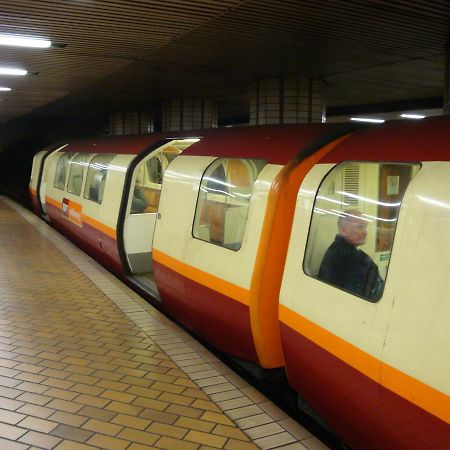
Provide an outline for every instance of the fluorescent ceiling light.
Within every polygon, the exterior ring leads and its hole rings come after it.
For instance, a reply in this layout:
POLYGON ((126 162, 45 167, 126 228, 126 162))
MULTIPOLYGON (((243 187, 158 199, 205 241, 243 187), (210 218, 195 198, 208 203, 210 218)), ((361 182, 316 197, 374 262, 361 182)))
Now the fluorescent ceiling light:
POLYGON ((401 117, 405 118, 414 119, 422 119, 426 117, 424 115, 412 114, 401 114, 401 117))
POLYGON ((364 122, 377 123, 383 123, 386 121, 383 119, 377 119, 358 117, 353 117, 349 119, 352 121, 364 122))
POLYGON ((22 69, 13 68, 7 67, 0 67, 0 75, 7 75, 22 76, 27 74, 27 71, 22 69))
POLYGON ((13 46, 25 47, 38 48, 47 48, 51 46, 51 41, 43 39, 24 37, 5 35, 0 35, 0 45, 13 46))
POLYGON ((0 87, 0 91, 11 91, 11 88, 7 87, 0 87))

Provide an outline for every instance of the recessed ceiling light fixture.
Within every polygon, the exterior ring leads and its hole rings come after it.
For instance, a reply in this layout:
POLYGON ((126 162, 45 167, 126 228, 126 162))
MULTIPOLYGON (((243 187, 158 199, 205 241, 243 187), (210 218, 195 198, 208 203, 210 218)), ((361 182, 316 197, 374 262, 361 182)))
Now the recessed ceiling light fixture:
POLYGON ((0 45, 11 46, 27 47, 36 48, 47 48, 51 46, 51 41, 45 39, 26 37, 21 36, 5 35, 0 35, 0 45))
POLYGON ((403 118, 412 119, 421 119, 425 118, 425 115, 413 114, 401 114, 402 119, 403 118))
POLYGON ((383 119, 378 119, 359 117, 351 117, 350 120, 353 121, 363 122, 376 123, 383 123, 386 121, 383 119))
POLYGON ((11 91, 11 88, 7 87, 0 87, 0 91, 11 91))
POLYGON ((5 75, 22 76, 26 75, 28 73, 26 70, 8 67, 0 67, 0 75, 5 75))

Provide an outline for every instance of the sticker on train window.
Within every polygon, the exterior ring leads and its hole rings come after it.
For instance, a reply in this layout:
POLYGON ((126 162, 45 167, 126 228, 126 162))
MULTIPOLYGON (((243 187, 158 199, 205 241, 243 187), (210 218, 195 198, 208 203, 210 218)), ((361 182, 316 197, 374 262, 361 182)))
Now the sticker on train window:
POLYGON ((267 163, 261 160, 232 159, 218 158, 206 170, 201 180, 193 228, 193 236, 198 239, 236 251, 241 248, 253 186, 261 170, 267 163))
POLYGON ((344 290, 371 302, 377 302, 381 297, 384 289, 394 237, 402 200, 408 185, 420 168, 418 164, 357 162, 339 164, 329 172, 322 182, 315 200, 304 260, 304 270, 307 275, 344 290))

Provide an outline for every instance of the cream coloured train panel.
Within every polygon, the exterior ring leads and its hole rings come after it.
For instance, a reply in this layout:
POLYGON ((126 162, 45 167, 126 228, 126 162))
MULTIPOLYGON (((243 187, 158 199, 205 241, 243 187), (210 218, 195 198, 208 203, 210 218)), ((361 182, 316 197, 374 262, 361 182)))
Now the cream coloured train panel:
POLYGON ((29 186, 32 190, 37 190, 37 186, 39 175, 40 169, 42 165, 42 161, 44 157, 47 153, 47 151, 41 151, 37 153, 36 153, 33 159, 31 175, 29 186))
MULTIPOLYGON (((126 171, 131 162, 135 157, 135 155, 119 155, 114 157, 109 164, 105 184, 102 203, 100 204, 90 200, 83 198, 83 195, 77 198, 83 203, 83 213, 91 218, 96 220, 109 227, 115 229, 117 225, 117 221, 124 185, 126 171)), ((83 186, 83 190, 86 182, 84 179, 83 186)))
POLYGON ((45 170, 45 159, 44 159, 48 152, 44 150, 39 152, 34 155, 31 176, 29 186, 32 191, 34 191, 34 194, 38 195, 38 187, 39 189, 39 197, 37 200, 40 204, 45 214, 46 212, 45 201, 46 183, 45 170), (40 170, 44 163, 44 167, 42 169, 42 176, 40 182, 40 186, 38 186, 40 170))
MULTIPOLYGON (((384 334, 393 299, 392 289, 386 284, 382 298, 378 303, 371 303, 359 297, 327 284, 306 274, 303 269, 305 251, 314 200, 320 184, 333 165, 328 163, 314 166, 305 178, 299 190, 288 252, 280 295, 280 303, 286 307, 343 340, 359 348, 370 355, 380 358, 384 334)), ((333 226, 337 232, 337 222, 333 226)))
POLYGON ((269 189, 273 180, 282 167, 277 165, 268 165, 264 167, 255 183, 249 209, 241 248, 237 252, 193 237, 192 230, 200 183, 203 173, 215 158, 186 156, 180 155, 171 165, 165 174, 159 211, 162 217, 157 222, 154 240, 154 248, 159 250, 170 256, 191 266, 243 288, 249 289, 265 211, 269 189))
POLYGON ((52 158, 49 162, 48 170, 47 191, 46 195, 61 205, 64 198, 66 198, 81 205, 81 214, 101 223, 112 229, 116 229, 118 213, 120 206, 126 170, 135 155, 118 155, 113 158, 108 169, 105 185, 103 200, 101 204, 89 200, 84 197, 84 191, 86 180, 86 173, 82 185, 82 191, 80 195, 73 195, 65 190, 59 189, 54 187, 54 182, 57 162, 62 152, 56 152, 47 159, 52 158))
POLYGON ((44 165, 39 189, 40 201, 43 209, 45 213, 47 213, 45 205, 45 198, 49 181, 49 167, 51 166, 51 162, 55 157, 55 153, 50 153, 52 154, 48 155, 44 162, 44 165))
POLYGON ((47 194, 49 187, 53 186, 55 172, 56 166, 56 162, 60 154, 59 150, 63 149, 67 145, 64 145, 55 151, 48 155, 44 162, 44 166, 42 174, 40 189, 40 199, 44 212, 47 212, 45 204, 46 204, 45 198, 47 194))
POLYGON ((195 210, 200 182, 203 172, 215 158, 211 157, 187 157, 181 155, 175 159, 165 173, 159 205, 159 215, 156 225, 153 243, 153 247, 180 261, 184 261, 185 251, 185 242, 192 237, 192 220, 195 210))
POLYGON ((63 153, 64 152, 56 151, 46 159, 45 164, 47 169, 46 184, 46 191, 45 195, 49 197, 53 200, 61 204, 62 200, 64 197, 65 191, 54 187, 55 174, 58 160, 63 153))
POLYGON ((404 198, 394 242, 393 255, 388 275, 388 283, 395 286, 393 293, 395 297, 390 325, 387 334, 383 362, 400 370, 449 395, 450 391, 449 375, 450 371, 450 240, 449 236, 450 222, 450 162, 429 162, 423 164, 422 168, 412 181, 404 198))

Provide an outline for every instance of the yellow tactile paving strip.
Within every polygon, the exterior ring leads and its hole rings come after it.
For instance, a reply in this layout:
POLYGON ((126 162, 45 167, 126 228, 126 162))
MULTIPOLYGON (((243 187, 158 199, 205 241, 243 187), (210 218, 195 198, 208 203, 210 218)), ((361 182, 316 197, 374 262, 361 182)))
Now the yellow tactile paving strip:
POLYGON ((326 449, 324 445, 224 365, 192 338, 86 255, 32 214, 7 199, 0 198, 0 449, 14 450, 35 448, 64 449, 202 449, 217 448, 232 449, 281 448, 286 450, 303 449, 326 449))

